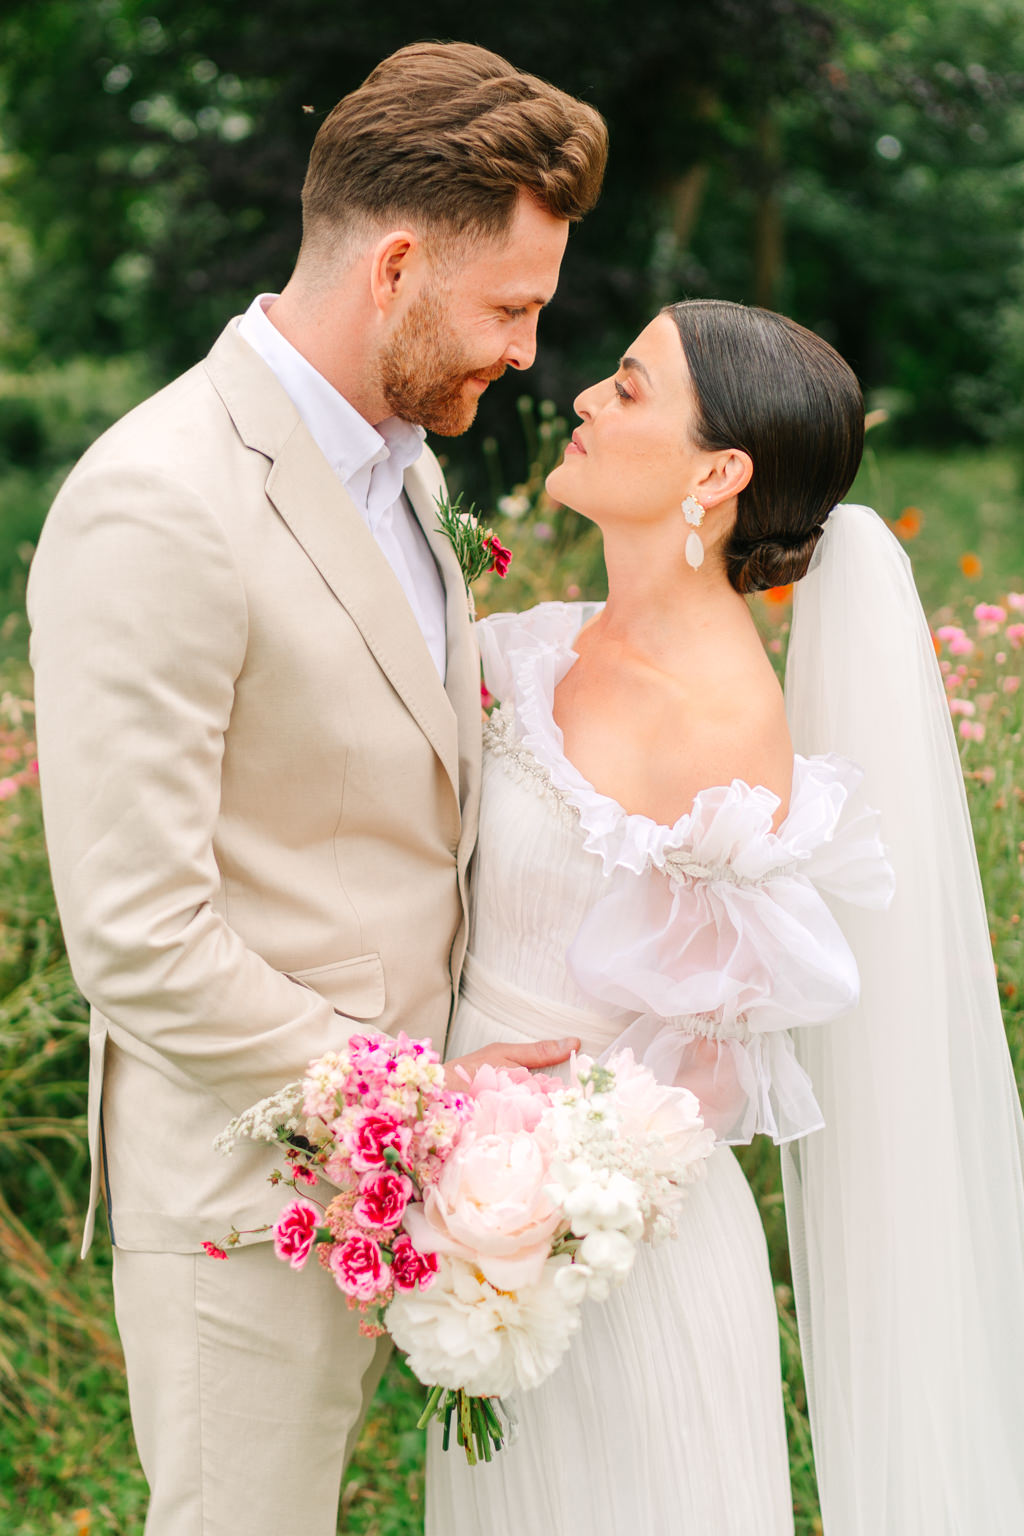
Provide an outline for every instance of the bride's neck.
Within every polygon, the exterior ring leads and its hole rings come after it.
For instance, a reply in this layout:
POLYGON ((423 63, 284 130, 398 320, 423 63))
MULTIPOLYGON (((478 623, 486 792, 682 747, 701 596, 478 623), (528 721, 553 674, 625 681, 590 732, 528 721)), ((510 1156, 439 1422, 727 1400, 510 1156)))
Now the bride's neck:
POLYGON ((723 625, 751 622, 746 600, 732 587, 715 553, 709 554, 703 566, 694 571, 679 550, 665 548, 664 536, 645 537, 646 530, 631 529, 618 536, 606 534, 604 550, 608 582, 608 599, 599 624, 603 637, 654 657, 663 650, 674 656, 684 655, 711 632, 719 633, 723 625))

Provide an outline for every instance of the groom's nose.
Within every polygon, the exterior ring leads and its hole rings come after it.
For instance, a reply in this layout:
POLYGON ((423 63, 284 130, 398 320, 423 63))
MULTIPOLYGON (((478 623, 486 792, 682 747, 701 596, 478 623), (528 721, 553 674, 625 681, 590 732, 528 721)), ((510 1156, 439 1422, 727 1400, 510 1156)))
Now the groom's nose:
POLYGON ((537 322, 538 318, 536 314, 522 317, 508 338, 502 361, 517 369, 527 369, 532 365, 536 352, 537 322))

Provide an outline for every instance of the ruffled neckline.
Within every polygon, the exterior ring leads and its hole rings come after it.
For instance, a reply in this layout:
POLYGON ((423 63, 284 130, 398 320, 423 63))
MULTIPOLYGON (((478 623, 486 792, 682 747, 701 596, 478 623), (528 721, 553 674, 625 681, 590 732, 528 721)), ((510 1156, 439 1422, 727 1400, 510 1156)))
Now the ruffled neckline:
POLYGON ((850 761, 833 754, 805 757, 796 753, 789 811, 776 832, 771 824, 781 802, 773 790, 738 779, 699 791, 689 811, 668 827, 642 814, 628 812, 616 800, 598 791, 566 757, 562 733, 553 716, 555 689, 577 660, 573 642, 587 621, 602 610, 604 604, 548 602, 520 614, 504 613, 481 620, 477 626, 487 688, 506 710, 512 708, 519 742, 543 768, 562 798, 577 811, 587 850, 601 857, 606 873, 624 867, 638 874, 651 865, 662 868, 679 862, 679 855, 709 871, 729 870, 733 879, 755 882, 803 863, 832 838, 847 802, 861 782, 861 770, 850 761))

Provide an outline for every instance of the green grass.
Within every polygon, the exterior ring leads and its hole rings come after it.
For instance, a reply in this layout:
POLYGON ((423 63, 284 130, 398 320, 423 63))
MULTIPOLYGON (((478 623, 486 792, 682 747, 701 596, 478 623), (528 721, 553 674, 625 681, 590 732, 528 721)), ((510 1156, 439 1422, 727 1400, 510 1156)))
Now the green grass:
MULTIPOLYGON (((51 461, 35 467, 0 467, 0 571, 11 584, 10 615, 0 625, 0 776, 19 778, 18 790, 0 801, 0 1302, 0 1529, 12 1536, 120 1536, 142 1528, 146 1489, 134 1455, 109 1288, 109 1250, 102 1239, 84 1265, 75 1258, 85 1181, 84 1126, 86 1059, 85 1011, 69 977, 50 891, 34 784, 25 626, 17 611, 27 556, 61 466, 51 461)), ((1024 653, 998 636, 978 636, 973 605, 1024 590, 1024 502, 1014 461, 998 454, 889 454, 882 443, 870 452, 854 494, 894 520, 911 505, 921 510, 921 529, 908 544, 927 609, 941 623, 955 616, 977 641, 955 693, 973 703, 986 737, 962 748, 1011 1046, 1019 1075, 1024 1081, 1024 949, 1021 938, 1021 867, 1024 856, 1024 785, 1020 763, 1024 689, 1009 692, 1003 680, 1019 676, 1024 653), (967 577, 959 563, 968 553, 980 560, 980 575, 967 577)), ((480 608, 522 607, 543 598, 601 595, 602 567, 596 536, 542 498, 543 471, 558 452, 561 422, 528 414, 533 466, 518 491, 529 508, 515 520, 495 511, 494 526, 517 555, 508 583, 484 582, 480 608)), ((394 1362, 385 1377, 345 1482, 340 1529, 354 1536, 417 1536, 422 1529, 422 1439, 415 1427, 423 1390, 394 1362)), ((820 1530, 791 1295, 777 1154, 769 1144, 746 1149, 742 1157, 764 1219, 777 1287, 798 1536, 820 1530)), ((784 646, 788 607, 758 601, 766 637, 784 646)))

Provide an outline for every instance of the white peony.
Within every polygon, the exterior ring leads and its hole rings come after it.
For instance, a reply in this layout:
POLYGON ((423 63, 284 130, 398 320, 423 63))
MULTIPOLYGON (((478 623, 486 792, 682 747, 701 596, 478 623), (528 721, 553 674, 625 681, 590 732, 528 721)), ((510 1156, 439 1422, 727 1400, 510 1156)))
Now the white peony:
POLYGON ((397 1346, 407 1353, 409 1366, 424 1385, 464 1390, 475 1396, 502 1395, 535 1387, 553 1373, 580 1324, 579 1302, 564 1296, 557 1276, 571 1266, 567 1255, 547 1260, 538 1282, 509 1293, 492 1287, 471 1263, 447 1255, 440 1260, 438 1276, 427 1290, 398 1293, 388 1308, 384 1321, 397 1346))

